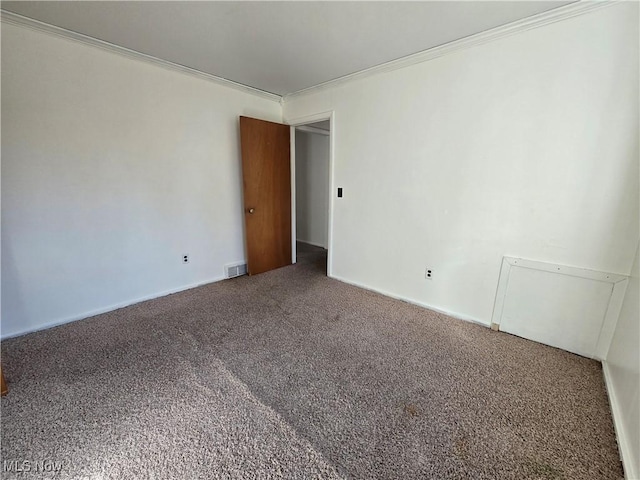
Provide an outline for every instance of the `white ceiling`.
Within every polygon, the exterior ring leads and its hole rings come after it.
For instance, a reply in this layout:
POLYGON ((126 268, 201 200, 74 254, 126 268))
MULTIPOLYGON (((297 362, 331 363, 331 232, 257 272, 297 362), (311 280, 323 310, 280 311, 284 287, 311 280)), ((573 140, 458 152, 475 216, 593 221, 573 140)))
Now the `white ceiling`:
POLYGON ((280 95, 291 93, 495 27, 561 6, 572 2, 516 1, 330 2, 228 2, 102 1, 90 2, 68 1, 32 1, 24 2, 2 1, 2 8, 28 17, 262 90, 280 95))

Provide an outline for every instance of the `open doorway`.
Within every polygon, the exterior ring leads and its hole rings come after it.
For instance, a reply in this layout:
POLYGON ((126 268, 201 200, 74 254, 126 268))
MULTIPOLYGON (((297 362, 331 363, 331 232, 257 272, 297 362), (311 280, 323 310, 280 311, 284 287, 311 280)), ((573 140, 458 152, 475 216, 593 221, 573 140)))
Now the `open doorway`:
POLYGON ((311 267, 321 270, 324 274, 328 274, 328 261, 330 241, 331 165, 331 120, 324 120, 295 126, 293 134, 294 136, 292 162, 292 172, 293 222, 292 227, 295 253, 294 262, 307 264, 311 267))

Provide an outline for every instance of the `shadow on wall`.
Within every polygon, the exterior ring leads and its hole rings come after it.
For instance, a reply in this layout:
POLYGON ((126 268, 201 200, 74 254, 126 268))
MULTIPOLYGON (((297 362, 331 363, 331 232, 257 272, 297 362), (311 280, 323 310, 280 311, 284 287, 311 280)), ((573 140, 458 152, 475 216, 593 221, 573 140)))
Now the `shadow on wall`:
POLYGON ((2 228, 1 266, 2 270, 1 274, 4 279, 10 278, 15 280, 10 282, 2 281, 0 294, 2 298, 1 306, 2 310, 1 315, 0 338, 5 338, 5 332, 11 336, 30 329, 32 325, 14 325, 11 318, 28 318, 27 306, 24 301, 22 293, 20 289, 21 279, 12 246, 12 242, 6 233, 6 228, 2 228), (13 312, 12 316, 7 315, 6 312, 13 312))
MULTIPOLYGON (((618 206, 614 209, 596 208, 602 205, 597 205, 585 214, 585 224, 590 226, 595 225, 600 225, 602 247, 598 250, 601 254, 593 261, 598 265, 603 264, 613 251, 618 255, 615 262, 619 265, 617 273, 629 274, 632 268, 635 250, 631 241, 626 249, 619 249, 619 240, 608 233, 625 229, 631 234, 626 237, 636 239, 640 237, 640 161, 640 140, 637 134, 638 128, 638 118, 636 114, 635 125, 630 125, 629 136, 631 140, 627 146, 626 163, 620 166, 621 173, 605 178, 594 173, 588 179, 594 193, 600 191, 611 199, 611 203, 618 206), (624 183, 620 183, 617 179, 625 179, 624 183)), ((594 141, 594 151, 599 152, 598 143, 594 141)), ((599 157, 593 161, 605 161, 599 157)))

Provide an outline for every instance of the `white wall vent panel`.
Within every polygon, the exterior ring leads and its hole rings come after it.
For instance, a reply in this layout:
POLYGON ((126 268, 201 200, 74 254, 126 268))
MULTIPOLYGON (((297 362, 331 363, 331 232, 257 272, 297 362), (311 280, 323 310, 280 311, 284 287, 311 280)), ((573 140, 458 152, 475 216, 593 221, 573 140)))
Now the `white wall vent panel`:
POLYGON ((609 347, 628 281, 627 276, 512 257, 504 257, 497 291, 492 320, 493 327, 498 326, 499 330, 591 358, 605 359, 609 347))
POLYGON ((225 273, 227 278, 232 278, 248 274, 247 273, 247 265, 243 263, 242 264, 230 265, 225 266, 225 273))

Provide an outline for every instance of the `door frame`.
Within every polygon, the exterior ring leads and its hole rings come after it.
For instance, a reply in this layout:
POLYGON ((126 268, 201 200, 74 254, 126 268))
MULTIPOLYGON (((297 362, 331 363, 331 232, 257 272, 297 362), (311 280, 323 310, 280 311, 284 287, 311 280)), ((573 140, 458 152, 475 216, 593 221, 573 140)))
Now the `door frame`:
POLYGON ((335 198, 334 193, 334 159, 335 137, 335 111, 330 111, 288 119, 285 123, 290 125, 291 165, 291 201, 292 223, 292 263, 296 264, 296 197, 295 192, 296 188, 295 173, 295 132, 296 128, 313 123, 329 120, 330 124, 329 137, 329 183, 328 187, 329 203, 327 234, 327 276, 332 278, 333 264, 333 229, 334 207, 335 198))

